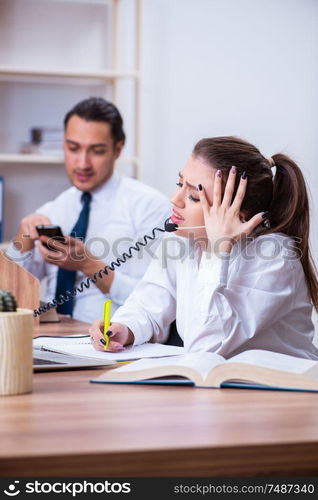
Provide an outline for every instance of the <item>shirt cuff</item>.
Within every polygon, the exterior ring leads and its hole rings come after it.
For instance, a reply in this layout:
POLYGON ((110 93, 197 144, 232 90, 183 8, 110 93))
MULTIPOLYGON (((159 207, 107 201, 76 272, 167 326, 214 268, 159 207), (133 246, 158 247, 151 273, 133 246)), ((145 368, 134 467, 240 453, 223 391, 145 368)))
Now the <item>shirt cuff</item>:
POLYGON ((124 274, 119 271, 115 270, 114 274, 114 278, 111 286, 109 292, 112 300, 118 304, 122 305, 131 293, 135 287, 139 279, 124 274))
POLYGON ((8 245, 4 252, 5 255, 11 260, 21 265, 33 254, 34 250, 31 250, 27 252, 23 253, 15 247, 13 240, 8 245))
POLYGON ((126 326, 130 329, 134 336, 134 340, 133 345, 138 345, 147 342, 151 339, 151 328, 149 328, 149 323, 140 316, 138 320, 134 320, 133 315, 126 311, 125 306, 118 308, 111 318, 111 323, 120 323, 126 326))
POLYGON ((228 273, 230 258, 231 253, 215 253, 203 252, 201 259, 198 278, 200 283, 205 284, 226 285, 228 278, 228 273))

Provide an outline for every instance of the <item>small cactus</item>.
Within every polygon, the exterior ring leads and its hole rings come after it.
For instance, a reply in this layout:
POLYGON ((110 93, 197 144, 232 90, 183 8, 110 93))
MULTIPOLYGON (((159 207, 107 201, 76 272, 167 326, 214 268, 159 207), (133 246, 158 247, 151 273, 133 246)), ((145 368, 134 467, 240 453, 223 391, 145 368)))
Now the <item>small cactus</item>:
POLYGON ((0 290, 0 312, 15 312, 17 309, 17 305, 15 297, 9 292, 5 290, 1 289, 0 290))

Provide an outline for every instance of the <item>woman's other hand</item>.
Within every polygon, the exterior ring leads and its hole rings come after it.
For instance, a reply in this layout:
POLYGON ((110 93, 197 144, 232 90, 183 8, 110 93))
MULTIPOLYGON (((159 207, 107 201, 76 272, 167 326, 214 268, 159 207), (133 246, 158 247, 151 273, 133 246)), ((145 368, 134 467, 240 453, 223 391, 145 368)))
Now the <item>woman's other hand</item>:
POLYGON ((209 251, 220 253, 230 253, 234 244, 244 235, 248 236, 260 223, 264 221, 264 212, 258 213, 246 222, 240 212, 242 203, 245 195, 247 184, 247 177, 245 171, 241 177, 239 186, 232 202, 236 176, 236 169, 233 165, 228 177, 223 198, 222 200, 222 174, 221 170, 217 170, 214 180, 212 205, 210 205, 203 187, 199 184, 199 196, 203 210, 206 229, 209 245, 209 251))

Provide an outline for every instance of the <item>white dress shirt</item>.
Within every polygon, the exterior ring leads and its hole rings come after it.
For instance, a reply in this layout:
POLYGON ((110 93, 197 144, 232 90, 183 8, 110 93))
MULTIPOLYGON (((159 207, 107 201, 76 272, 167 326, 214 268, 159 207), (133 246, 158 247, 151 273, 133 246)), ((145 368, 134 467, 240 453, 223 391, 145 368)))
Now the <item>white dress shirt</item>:
MULTIPOLYGON (((166 197, 158 191, 134 179, 122 176, 115 171, 111 178, 103 185, 92 193, 90 208, 89 223, 85 243, 90 252, 108 265, 122 255, 132 245, 137 241, 143 241, 143 235, 151 235, 154 227, 164 228, 164 222, 171 214, 171 205, 166 197)), ((73 312, 73 318, 89 322, 102 317, 104 300, 112 298, 112 313, 125 301, 143 275, 151 260, 152 253, 157 246, 164 233, 156 231, 157 239, 150 243, 139 252, 131 252, 135 255, 126 261, 120 268, 115 267, 115 273, 109 294, 103 294, 92 282, 89 288, 76 296, 73 312)), ((36 212, 48 217, 52 223, 59 225, 65 235, 69 235, 79 216, 82 207, 81 198, 82 192, 73 186, 62 193, 54 200, 43 205, 36 212)), ((57 267, 44 261, 38 249, 39 242, 36 242, 35 249, 23 256, 11 243, 6 252, 9 257, 17 261, 34 275, 40 279, 47 277, 47 284, 46 295, 42 300, 51 301, 55 296, 57 277, 57 267)), ((77 272, 75 287, 86 277, 82 272, 77 272)))
POLYGON ((156 255, 143 278, 123 306, 118 309, 112 317, 112 321, 127 325, 135 335, 135 345, 148 341, 161 341, 166 327, 176 318, 178 332, 187 351, 212 351, 227 358, 249 349, 263 349, 305 358, 318 359, 318 351, 313 344, 314 328, 311 318, 312 308, 301 263, 298 258, 291 258, 293 241, 285 235, 280 233, 260 236, 249 242, 235 244, 231 254, 212 254, 204 252, 190 240, 177 236, 165 235, 156 251, 156 255))

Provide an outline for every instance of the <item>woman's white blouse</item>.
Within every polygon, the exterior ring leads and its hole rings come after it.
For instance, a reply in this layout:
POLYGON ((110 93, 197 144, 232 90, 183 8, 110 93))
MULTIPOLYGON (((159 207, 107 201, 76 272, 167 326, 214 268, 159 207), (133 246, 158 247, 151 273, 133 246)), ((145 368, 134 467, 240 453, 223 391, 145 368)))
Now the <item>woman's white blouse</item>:
POLYGON ((293 240, 282 233, 261 236, 236 244, 230 254, 211 254, 203 251, 191 240, 170 234, 165 236, 157 250, 143 278, 125 302, 112 317, 112 321, 127 325, 135 335, 135 345, 148 341, 163 342, 169 324, 176 319, 178 333, 183 340, 186 350, 215 352, 227 358, 248 349, 264 349, 305 358, 318 359, 318 351, 313 344, 314 328, 311 318, 312 307, 301 263, 295 253, 293 240))

